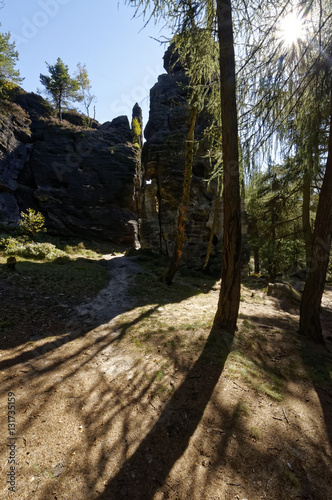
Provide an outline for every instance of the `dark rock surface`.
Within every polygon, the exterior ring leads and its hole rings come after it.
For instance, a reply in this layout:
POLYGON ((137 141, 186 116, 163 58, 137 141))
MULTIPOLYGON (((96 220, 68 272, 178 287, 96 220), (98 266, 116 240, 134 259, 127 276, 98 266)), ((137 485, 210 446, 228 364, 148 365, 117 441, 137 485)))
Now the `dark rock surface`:
MULTIPOLYGON (((100 238, 120 243, 137 244, 137 230, 135 192, 135 180, 139 162, 138 151, 131 143, 131 132, 128 118, 123 116, 92 129, 86 129, 64 121, 60 124, 50 117, 50 112, 44 100, 39 96, 22 92, 16 100, 26 112, 26 121, 17 122, 15 105, 11 114, 8 110, 0 116, 0 223, 16 224, 21 211, 30 207, 40 211, 45 216, 48 230, 58 234, 100 238)), ((23 114, 21 108, 18 114, 23 114)))
MULTIPOLYGON (((181 199, 185 154, 185 144, 188 128, 189 110, 187 98, 187 79, 180 65, 172 60, 172 49, 168 49, 164 57, 164 66, 168 74, 159 75, 158 81, 150 92, 150 109, 149 120, 144 131, 146 140, 143 149, 142 163, 143 167, 143 181, 144 197, 140 235, 142 246, 171 255, 174 249, 179 205, 181 199)), ((206 149, 201 141, 195 156, 191 189, 191 196, 187 214, 186 233, 188 240, 184 247, 183 261, 196 267, 202 267, 205 257, 210 236, 214 212, 217 187, 216 182, 208 183, 211 171, 210 163, 206 156, 206 149)), ((220 259, 223 214, 222 206, 218 206, 218 220, 214 235, 212 257, 218 256, 217 268, 220 269, 220 259)), ((208 117, 200 115, 195 130, 195 138, 202 139, 203 132, 208 124, 208 117)))

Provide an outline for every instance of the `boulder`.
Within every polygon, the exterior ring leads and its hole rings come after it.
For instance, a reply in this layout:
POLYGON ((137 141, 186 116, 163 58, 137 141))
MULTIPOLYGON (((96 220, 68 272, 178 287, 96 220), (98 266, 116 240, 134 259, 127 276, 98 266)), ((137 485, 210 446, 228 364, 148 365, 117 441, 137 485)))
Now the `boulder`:
POLYGON ((267 289, 267 295, 275 297, 279 299, 286 299, 290 300, 293 304, 299 304, 301 301, 301 294, 296 290, 288 283, 284 282, 285 283, 269 283, 267 289))

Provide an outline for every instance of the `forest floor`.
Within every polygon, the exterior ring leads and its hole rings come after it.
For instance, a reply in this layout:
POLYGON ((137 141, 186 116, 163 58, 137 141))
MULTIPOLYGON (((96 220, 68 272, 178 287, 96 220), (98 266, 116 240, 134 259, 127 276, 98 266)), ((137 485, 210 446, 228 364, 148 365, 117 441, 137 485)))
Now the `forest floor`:
POLYGON ((210 334, 221 283, 199 273, 180 272, 170 288, 159 281, 160 261, 144 254, 132 257, 104 252, 104 255, 58 263, 57 271, 47 263, 19 260, 16 273, 7 270, 3 259, 0 268, 1 317, 0 322, 0 402, 1 408, 0 499, 35 500, 178 499, 207 500, 305 499, 310 500, 332 500, 332 289, 327 287, 324 297, 322 320, 329 351, 297 335, 298 305, 266 295, 265 285, 259 278, 249 277, 243 280, 238 328, 235 335, 222 338, 210 334), (15 414, 10 414, 10 427, 7 418, 7 398, 15 401, 15 414), (15 492, 9 490, 8 478, 13 481, 15 492), (15 469, 10 469, 9 458, 15 459, 15 469), (72 275, 68 270, 70 266, 76 271, 72 275))

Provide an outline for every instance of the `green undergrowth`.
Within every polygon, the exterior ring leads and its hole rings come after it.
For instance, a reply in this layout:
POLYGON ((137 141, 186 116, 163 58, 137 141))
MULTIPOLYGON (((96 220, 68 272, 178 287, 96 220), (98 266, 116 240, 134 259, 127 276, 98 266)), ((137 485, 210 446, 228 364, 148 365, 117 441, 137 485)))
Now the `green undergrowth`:
POLYGON ((169 258, 155 254, 147 250, 130 251, 129 256, 135 256, 135 260, 140 264, 142 271, 137 277, 131 291, 134 296, 142 298, 146 303, 146 298, 151 303, 155 303, 162 304, 176 302, 183 300, 194 295, 198 295, 203 293, 207 293, 215 286, 216 280, 200 271, 181 267, 175 277, 172 284, 168 285, 162 281, 169 264, 169 258))
POLYGON ((64 301, 79 299, 97 294, 107 283, 107 273, 105 268, 101 266, 95 261, 90 261, 82 258, 72 259, 66 259, 58 258, 51 262, 34 261, 23 259, 18 260, 16 267, 16 273, 9 272, 4 265, 0 265, 0 276, 8 280, 13 284, 21 287, 21 293, 27 287, 42 295, 53 296, 63 296, 64 301))
POLYGON ((29 289, 41 295, 62 298, 62 302, 80 300, 85 297, 94 296, 106 285, 108 280, 106 266, 100 265, 102 261, 102 254, 98 252, 98 244, 71 239, 67 240, 45 236, 36 239, 37 241, 18 235, 14 232, 0 235, 0 277, 13 284, 24 294, 24 290, 29 289), (7 258, 11 255, 16 257, 16 266, 15 271, 8 269, 6 265, 7 258))
POLYGON ((250 387, 258 392, 263 393, 275 400, 280 401, 284 399, 284 388, 285 382, 281 376, 276 374, 273 370, 269 369, 261 363, 249 358, 248 354, 238 350, 233 350, 230 354, 228 359, 227 374, 231 378, 235 380, 242 380, 250 387))

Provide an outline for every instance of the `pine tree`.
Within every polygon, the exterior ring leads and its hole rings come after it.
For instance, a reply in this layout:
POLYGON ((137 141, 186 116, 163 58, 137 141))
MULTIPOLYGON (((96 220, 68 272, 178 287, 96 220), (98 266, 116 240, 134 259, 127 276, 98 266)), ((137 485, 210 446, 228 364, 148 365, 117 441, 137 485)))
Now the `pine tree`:
POLYGON ((332 92, 331 94, 331 104, 330 127, 327 162, 317 210, 311 256, 312 267, 308 272, 306 282, 302 297, 300 313, 300 322, 299 333, 307 336, 319 343, 324 343, 320 318, 321 301, 324 290, 331 248, 332 224, 332 92))
POLYGON ((7 91, 14 86, 22 81, 19 71, 14 68, 18 60, 18 53, 15 47, 15 43, 10 41, 10 33, 0 33, 0 95, 5 96, 7 91))
POLYGON ((45 86, 46 92, 51 98, 58 111, 58 115, 60 122, 62 119, 62 110, 63 106, 68 104, 69 101, 74 100, 81 100, 81 97, 78 92, 79 90, 79 84, 77 80, 70 77, 68 66, 64 64, 62 60, 59 57, 55 65, 51 65, 46 62, 46 63, 50 76, 40 74, 40 81, 45 86))

